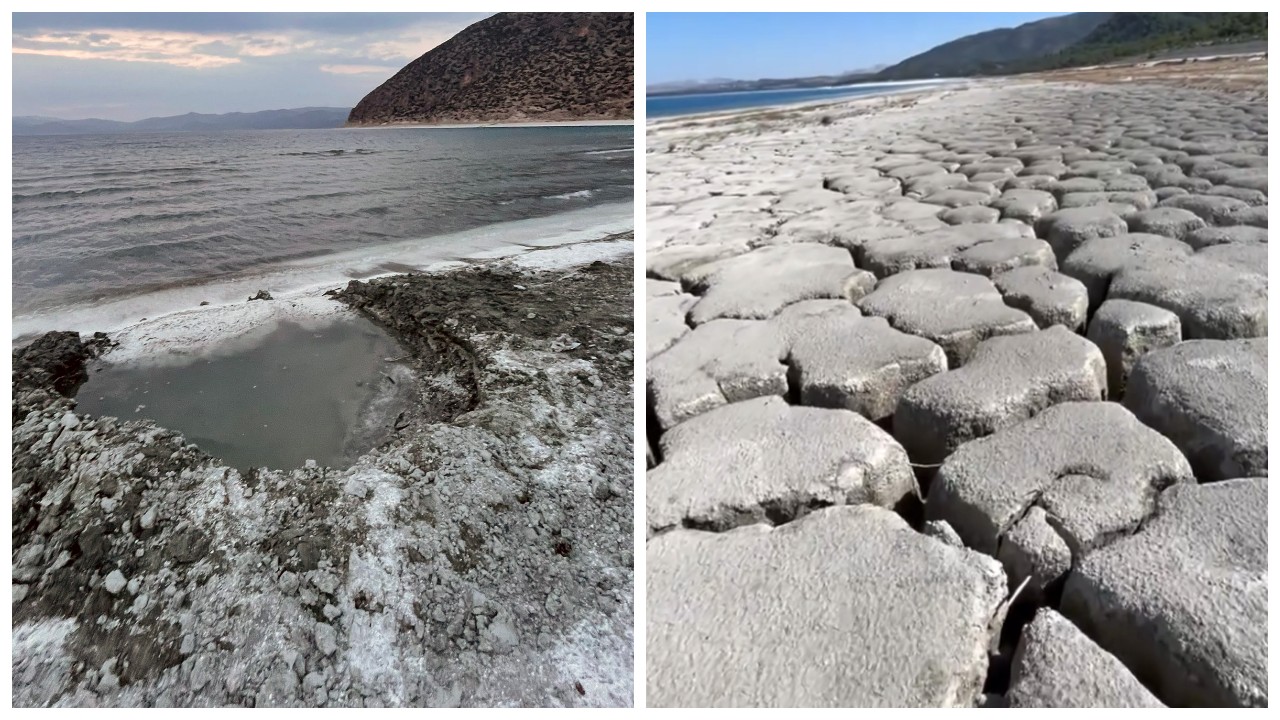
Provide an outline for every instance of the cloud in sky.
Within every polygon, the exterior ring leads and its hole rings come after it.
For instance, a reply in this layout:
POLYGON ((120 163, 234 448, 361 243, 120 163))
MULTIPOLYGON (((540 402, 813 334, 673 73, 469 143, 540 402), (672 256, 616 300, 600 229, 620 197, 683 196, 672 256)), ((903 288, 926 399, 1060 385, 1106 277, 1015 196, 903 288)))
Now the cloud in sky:
POLYGON ((386 74, 389 70, 393 75, 399 68, 394 66, 374 65, 330 64, 320 65, 320 70, 327 73, 343 75, 352 74, 386 74))
POLYGON ((89 116, 126 120, 165 114, 242 111, 301 106, 349 106, 411 61, 488 14, 468 13, 15 13, 13 17, 14 115, 89 116))

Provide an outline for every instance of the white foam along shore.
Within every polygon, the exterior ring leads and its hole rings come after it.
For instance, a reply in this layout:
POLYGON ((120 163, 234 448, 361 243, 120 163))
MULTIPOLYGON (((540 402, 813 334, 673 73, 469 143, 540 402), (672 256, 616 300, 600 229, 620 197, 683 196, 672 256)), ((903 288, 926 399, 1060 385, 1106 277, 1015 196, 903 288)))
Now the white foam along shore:
MULTIPOLYGON (((646 125, 651 128, 670 122, 686 122, 775 110, 799 109, 817 106, 837 104, 866 104, 879 101, 885 98, 914 94, 925 95, 953 90, 970 82, 964 78, 938 78, 934 79, 902 81, 845 86, 849 89, 871 87, 883 88, 875 92, 846 96, 836 95, 793 102, 780 102, 775 104, 726 109, 687 114, 669 115, 648 119, 646 125)), ((840 85, 830 88, 800 88, 773 90, 734 91, 714 94, 741 95, 765 92, 801 92, 819 89, 834 89, 840 85)))
POLYGON ((625 120, 586 120, 564 121, 510 122, 486 123, 436 123, 432 124, 422 123, 391 123, 376 125, 358 125, 348 126, 349 129, 462 129, 485 128, 527 128, 550 127, 593 127, 616 126, 633 126, 636 122, 630 118, 625 120))
POLYGON ((278 265, 261 272, 203 284, 184 286, 46 313, 14 318, 12 337, 18 343, 49 330, 72 330, 83 333, 106 332, 121 345, 107 357, 113 363, 180 363, 214 352, 233 352, 258 341, 286 321, 316 328, 352 315, 350 309, 322 293, 343 286, 351 279, 367 279, 409 271, 442 272, 478 262, 508 258, 529 269, 552 269, 625 256, 633 252, 633 240, 601 240, 634 229, 631 203, 611 203, 540 218, 494 224, 459 233, 392 243, 278 265), (274 301, 246 301, 261 288, 272 293, 274 301))

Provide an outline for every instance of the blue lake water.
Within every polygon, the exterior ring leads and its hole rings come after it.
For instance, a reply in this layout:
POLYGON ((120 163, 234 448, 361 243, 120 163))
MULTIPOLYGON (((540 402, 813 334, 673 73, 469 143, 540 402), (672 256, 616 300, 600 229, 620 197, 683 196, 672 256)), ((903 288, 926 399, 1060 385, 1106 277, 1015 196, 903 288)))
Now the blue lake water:
POLYGON ((874 83, 833 87, 714 93, 651 97, 645 98, 648 119, 683 115, 709 113, 823 100, 838 100, 853 97, 894 93, 931 87, 942 83, 909 82, 905 83, 874 83))

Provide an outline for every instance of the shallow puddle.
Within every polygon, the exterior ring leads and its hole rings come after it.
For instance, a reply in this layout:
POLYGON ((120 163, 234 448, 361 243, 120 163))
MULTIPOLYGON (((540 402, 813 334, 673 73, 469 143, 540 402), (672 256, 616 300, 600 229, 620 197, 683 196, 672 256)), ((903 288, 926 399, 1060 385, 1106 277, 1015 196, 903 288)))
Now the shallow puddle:
POLYGON ((345 466, 389 436, 398 414, 408 405, 410 373, 403 362, 392 362, 407 354, 395 341, 366 319, 344 319, 315 330, 285 322, 253 346, 219 353, 178 366, 137 367, 104 365, 90 371, 90 378, 76 396, 80 414, 131 419, 147 418, 182 434, 206 452, 237 468, 264 467, 283 469, 302 466, 308 459, 327 466, 345 466))

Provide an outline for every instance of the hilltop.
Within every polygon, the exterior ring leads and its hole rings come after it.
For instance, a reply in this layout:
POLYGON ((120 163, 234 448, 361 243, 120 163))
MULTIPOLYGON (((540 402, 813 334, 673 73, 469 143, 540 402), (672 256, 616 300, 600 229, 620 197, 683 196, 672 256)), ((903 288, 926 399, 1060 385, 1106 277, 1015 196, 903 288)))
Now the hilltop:
POLYGON ((1076 13, 962 37, 906 59, 880 72, 875 79, 888 80, 1006 74, 1091 65, 1154 54, 1171 50, 1266 38, 1266 13, 1076 13))
POLYGON ((633 112, 633 17, 631 13, 501 13, 477 22, 414 61, 362 99, 350 113, 348 125, 372 125, 402 123, 461 123, 631 119, 633 112))

